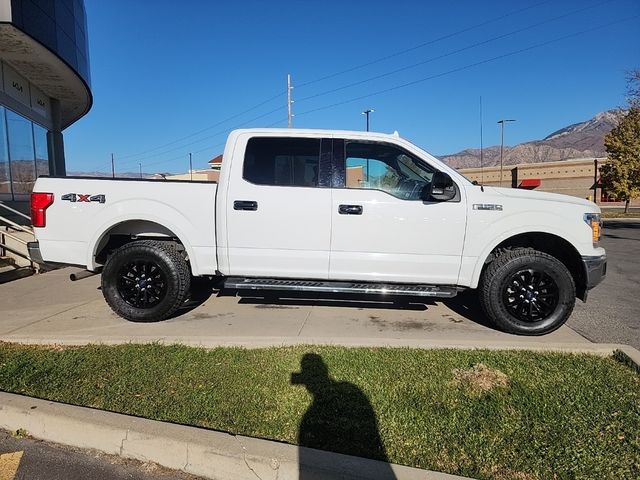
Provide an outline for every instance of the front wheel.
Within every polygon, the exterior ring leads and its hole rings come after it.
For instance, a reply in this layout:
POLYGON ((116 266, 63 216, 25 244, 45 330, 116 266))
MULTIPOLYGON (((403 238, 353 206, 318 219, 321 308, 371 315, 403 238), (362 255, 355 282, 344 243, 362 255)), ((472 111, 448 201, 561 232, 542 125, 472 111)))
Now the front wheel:
POLYGON ((125 244, 108 257, 102 273, 101 285, 104 298, 115 313, 129 321, 144 322, 160 321, 168 317, 183 304, 189 294, 191 277, 189 266, 182 253, 173 242, 145 240, 125 244))
POLYGON ((529 335, 541 335, 554 331, 566 322, 573 310, 575 303, 575 284, 571 274, 563 263, 548 254, 529 248, 519 248, 501 252, 488 266, 482 276, 479 288, 479 295, 483 309, 489 318, 501 329, 510 333, 529 335))

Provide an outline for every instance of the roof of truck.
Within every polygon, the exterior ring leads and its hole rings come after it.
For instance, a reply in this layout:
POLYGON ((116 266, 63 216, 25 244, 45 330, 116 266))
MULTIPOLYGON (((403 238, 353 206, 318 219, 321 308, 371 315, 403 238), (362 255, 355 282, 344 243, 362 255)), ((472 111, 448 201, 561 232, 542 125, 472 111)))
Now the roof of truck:
POLYGON ((378 138, 402 138, 397 131, 392 133, 385 133, 369 131, 354 131, 342 130, 320 129, 308 129, 286 128, 249 128, 247 129, 237 129, 231 132, 231 134, 251 133, 275 133, 291 135, 307 135, 311 134, 315 136, 326 135, 334 136, 336 135, 353 137, 354 136, 362 136, 378 138))

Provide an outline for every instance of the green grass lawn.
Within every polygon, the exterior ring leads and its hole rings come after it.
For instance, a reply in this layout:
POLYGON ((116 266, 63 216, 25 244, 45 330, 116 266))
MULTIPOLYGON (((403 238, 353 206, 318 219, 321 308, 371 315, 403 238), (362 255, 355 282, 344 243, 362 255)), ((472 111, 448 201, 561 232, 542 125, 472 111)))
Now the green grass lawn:
POLYGON ((574 354, 519 352, 320 347, 307 346, 250 350, 237 348, 200 349, 181 346, 135 345, 64 348, 29 347, 0 343, 0 390, 145 417, 322 448, 338 452, 384 459, 396 463, 479 478, 514 479, 553 478, 640 479, 640 375, 614 359, 574 354))

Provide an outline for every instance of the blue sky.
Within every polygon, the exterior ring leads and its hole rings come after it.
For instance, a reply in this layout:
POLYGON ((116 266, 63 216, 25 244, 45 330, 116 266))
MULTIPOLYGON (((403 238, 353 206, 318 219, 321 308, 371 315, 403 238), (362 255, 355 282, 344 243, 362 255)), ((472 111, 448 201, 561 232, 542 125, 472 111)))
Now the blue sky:
POLYGON ((437 156, 479 146, 479 96, 483 96, 484 146, 499 144, 499 118, 518 119, 507 127, 504 143, 511 144, 542 138, 555 130, 624 104, 626 71, 640 66, 640 0, 544 0, 435 2, 431 1, 355 1, 229 2, 152 0, 122 1, 86 0, 94 106, 89 113, 64 132, 68 171, 110 171, 110 155, 114 152, 117 172, 137 171, 139 162, 146 173, 187 171, 189 151, 193 153, 193 167, 204 167, 209 159, 222 152, 226 131, 236 127, 286 126, 286 74, 293 75, 294 127, 307 128, 364 129, 363 109, 372 108, 371 130, 399 133, 437 156))

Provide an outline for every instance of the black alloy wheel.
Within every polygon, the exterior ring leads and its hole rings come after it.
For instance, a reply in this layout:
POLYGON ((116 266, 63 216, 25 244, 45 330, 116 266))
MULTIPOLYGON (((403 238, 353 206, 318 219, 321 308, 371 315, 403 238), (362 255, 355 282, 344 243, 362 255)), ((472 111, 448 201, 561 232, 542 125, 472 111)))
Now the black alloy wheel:
POLYGON ((118 281, 117 288, 123 300, 128 304, 136 308, 150 308, 158 304, 165 296, 167 292, 167 278, 160 265, 152 261, 142 259, 138 259, 123 265, 118 274, 118 281))
POLYGON ((514 317, 526 322, 536 322, 545 319, 553 313, 558 304, 559 298, 559 288, 555 281, 546 272, 529 268, 520 270, 511 276, 503 291, 503 301, 508 310, 514 317))

